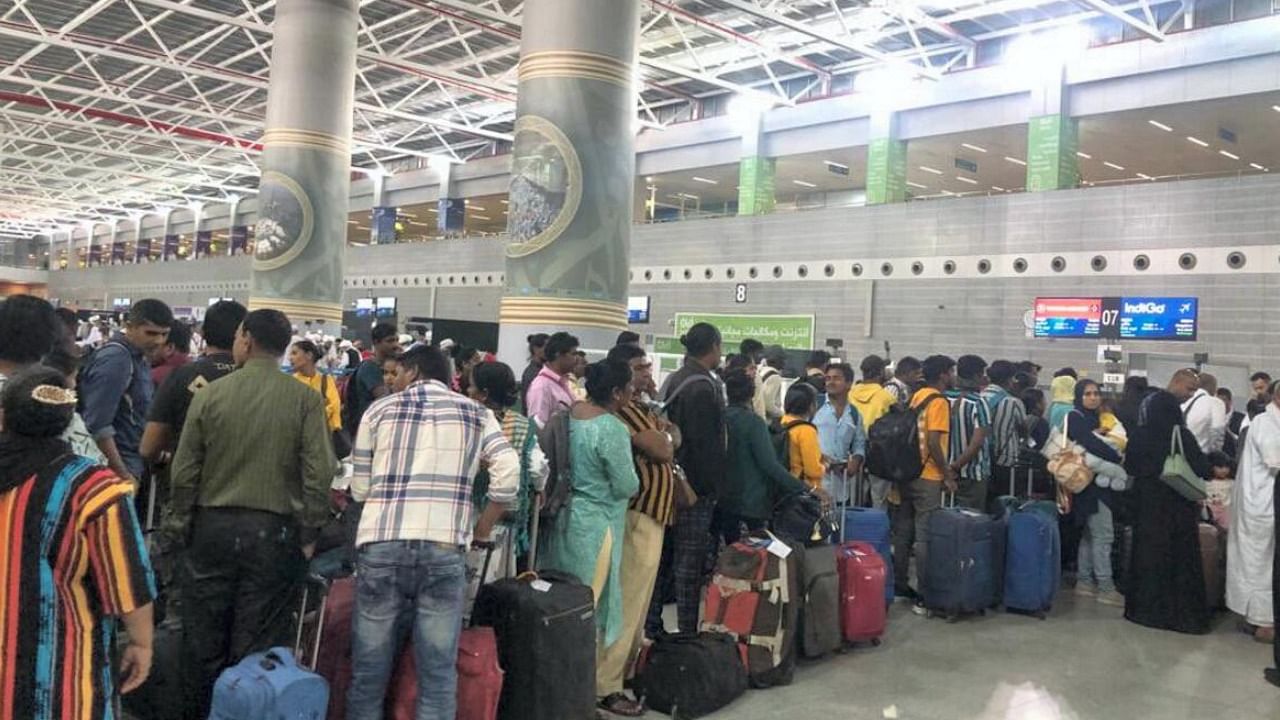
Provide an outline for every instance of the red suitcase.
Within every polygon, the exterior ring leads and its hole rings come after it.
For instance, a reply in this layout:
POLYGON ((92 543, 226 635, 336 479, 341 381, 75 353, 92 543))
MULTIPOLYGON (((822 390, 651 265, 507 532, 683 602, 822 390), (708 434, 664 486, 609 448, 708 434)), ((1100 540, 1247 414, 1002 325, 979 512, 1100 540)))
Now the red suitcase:
MULTIPOLYGON (((476 627, 463 630, 459 642, 458 662, 457 720, 496 720, 503 683, 503 672, 499 665, 495 632, 492 627, 476 627)), ((389 720, 414 720, 417 697, 416 670, 411 645, 406 647, 399 660, 389 688, 386 715, 389 720)))
POLYGON ((872 544, 858 541, 843 543, 838 554, 841 625, 844 640, 849 643, 869 642, 877 646, 886 629, 887 611, 885 601, 886 565, 872 544))
POLYGON ((317 659, 315 671, 327 680, 330 688, 327 720, 344 720, 347 692, 351 682, 352 626, 355 596, 355 580, 351 576, 333 581, 329 588, 327 606, 323 618, 324 651, 317 659))

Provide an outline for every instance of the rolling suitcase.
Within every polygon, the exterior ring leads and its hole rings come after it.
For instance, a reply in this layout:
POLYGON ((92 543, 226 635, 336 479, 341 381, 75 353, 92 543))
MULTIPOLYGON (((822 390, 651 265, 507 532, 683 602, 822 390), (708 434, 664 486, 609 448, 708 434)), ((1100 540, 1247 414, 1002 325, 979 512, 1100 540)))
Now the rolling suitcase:
POLYGON ((797 553, 779 550, 786 545, 772 536, 748 538, 724 548, 719 555, 714 576, 706 591, 700 629, 704 632, 721 632, 735 638, 741 649, 751 687, 762 688, 789 684, 794 676, 798 612, 797 603, 801 593, 797 553))
POLYGON ((799 650, 805 658, 817 658, 840 649, 842 642, 840 619, 840 584, 837 570, 836 547, 826 543, 824 537, 824 543, 810 546, 798 545, 792 546, 792 553, 797 556, 802 590, 799 613, 799 650))
POLYGON ((1206 593, 1207 606, 1213 611, 1225 607, 1226 555, 1226 532, 1209 523, 1199 523, 1199 539, 1206 593))
MULTIPOLYGON (((847 502, 845 510, 841 513, 842 529, 840 535, 842 543, 857 541, 871 544, 884 562, 888 579, 884 592, 885 604, 891 604, 895 596, 895 590, 892 580, 894 575, 889 515, 885 510, 857 506, 864 494, 862 486, 866 473, 862 472, 855 478, 852 492, 853 502, 847 502)), ((847 477, 846 487, 850 486, 847 477)))
POLYGON ((882 601, 886 584, 891 584, 884 560, 870 543, 851 541, 840 546, 838 554, 838 573, 840 585, 840 611, 842 636, 846 643, 868 642, 878 646, 885 631, 887 618, 887 607, 882 601))
POLYGON ((953 621, 963 614, 982 613, 991 603, 994 584, 993 563, 995 522, 986 514, 954 506, 954 494, 944 493, 944 501, 949 494, 951 502, 933 513, 929 518, 927 538, 927 551, 922 592, 925 606, 933 614, 942 615, 953 621))
POLYGON ((722 633, 687 633, 662 636, 642 650, 637 660, 634 687, 636 694, 649 708, 676 718, 691 720, 716 711, 728 705, 745 693, 748 686, 747 676, 738 643, 730 636, 722 633))
POLYGON ((325 652, 317 659, 315 670, 329 682, 329 692, 327 720, 341 720, 345 718, 347 692, 351 684, 352 628, 355 597, 355 578, 349 577, 333 581, 329 587, 326 612, 321 620, 326 641, 325 652))
POLYGON ((1004 605, 1007 610, 1029 613, 1043 619, 1051 608, 1059 587, 1061 572, 1061 547, 1056 518, 1025 505, 1008 519, 1008 539, 1005 571, 1003 575, 1004 591, 1004 605))

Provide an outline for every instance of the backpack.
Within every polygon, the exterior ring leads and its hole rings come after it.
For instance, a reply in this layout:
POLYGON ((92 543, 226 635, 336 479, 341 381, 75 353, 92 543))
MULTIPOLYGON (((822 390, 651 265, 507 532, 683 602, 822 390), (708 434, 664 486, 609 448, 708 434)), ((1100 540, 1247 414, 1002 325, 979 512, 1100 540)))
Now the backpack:
MULTIPOLYGON (((111 346, 117 347, 129 354, 129 348, 122 343, 117 341, 108 341, 99 347, 90 350, 81 357, 80 366, 77 372, 77 387, 86 387, 87 374, 95 359, 100 358, 102 352, 111 346)), ((132 399, 129 394, 133 380, 133 371, 131 371, 127 382, 122 392, 120 404, 132 409, 132 399)), ((85 410, 84 405, 84 394, 80 393, 77 398, 77 412, 83 414, 85 410)))
POLYGON ((906 484, 921 476, 924 468, 920 427, 921 416, 931 402, 944 397, 940 392, 931 396, 917 408, 893 409, 874 423, 868 433, 866 464, 867 471, 874 476, 906 484))
POLYGON ((540 513, 543 520, 553 521, 563 509, 569 505, 572 497, 572 477, 569 444, 570 422, 570 408, 553 413, 546 425, 538 431, 538 443, 547 459, 549 472, 543 494, 543 501, 540 513))
POLYGON ((770 424, 771 440, 776 454, 780 463, 785 468, 790 469, 790 431, 797 426, 807 426, 816 429, 815 425, 811 422, 803 420, 796 420, 789 423, 783 423, 776 421, 770 424))

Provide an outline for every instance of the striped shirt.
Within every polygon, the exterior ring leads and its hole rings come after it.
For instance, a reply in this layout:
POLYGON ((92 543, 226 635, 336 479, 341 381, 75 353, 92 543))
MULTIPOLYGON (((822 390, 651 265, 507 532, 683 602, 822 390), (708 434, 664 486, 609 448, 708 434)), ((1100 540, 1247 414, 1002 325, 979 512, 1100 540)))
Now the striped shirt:
MULTIPOLYGON (((674 515, 674 477, 671 463, 660 463, 651 460, 633 448, 634 464, 640 482, 639 491, 631 500, 629 508, 647 515, 663 526, 672 526, 674 515)), ((634 400, 631 405, 620 409, 617 414, 625 424, 633 437, 641 432, 658 429, 657 421, 647 406, 634 400)))
POLYGON ((98 720, 119 717, 113 662, 116 651, 116 619, 151 603, 157 591, 133 505, 131 486, 106 469, 70 454, 0 494, 0 629, 0 718, 30 720, 98 720))
POLYGON ((998 466, 1013 467, 1017 462, 1021 448, 1024 444, 1026 414, 1024 404, 999 385, 991 384, 980 393, 990 415, 992 424, 991 437, 989 445, 992 451, 992 463, 998 466))
POLYGON ((365 502, 355 544, 418 539, 462 548, 471 545, 473 527, 472 488, 483 462, 489 473, 488 501, 509 504, 516 502, 521 474, 520 455, 511 447, 492 411, 448 389, 443 383, 433 380, 416 382, 404 391, 376 400, 366 412, 358 430, 353 456, 354 466, 351 489, 354 500, 365 502))
POLYGON ((946 393, 951 404, 950 441, 949 457, 953 463, 964 453, 975 433, 981 428, 988 429, 988 436, 971 462, 958 469, 960 478, 977 481, 985 481, 990 479, 992 458, 990 433, 991 421, 987 405, 978 393, 968 390, 953 390, 946 393))

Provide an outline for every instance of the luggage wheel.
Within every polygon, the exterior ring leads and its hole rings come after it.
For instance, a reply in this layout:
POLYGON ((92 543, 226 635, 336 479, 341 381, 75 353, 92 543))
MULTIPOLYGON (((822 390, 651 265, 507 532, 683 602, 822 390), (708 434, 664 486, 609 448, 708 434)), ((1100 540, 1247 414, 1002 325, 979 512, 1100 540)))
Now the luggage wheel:
POLYGON ((881 644, 881 639, 879 638, 873 638, 870 642, 873 647, 879 647, 881 644))

